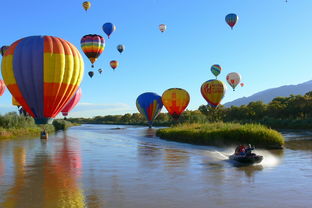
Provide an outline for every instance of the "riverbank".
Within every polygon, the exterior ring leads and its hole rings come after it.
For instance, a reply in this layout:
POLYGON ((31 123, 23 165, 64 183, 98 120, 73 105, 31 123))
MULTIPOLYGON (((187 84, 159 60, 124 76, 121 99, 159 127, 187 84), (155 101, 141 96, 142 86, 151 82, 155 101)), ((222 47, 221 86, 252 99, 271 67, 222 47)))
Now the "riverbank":
POLYGON ((5 125, 0 126, 0 140, 3 139, 9 139, 34 136, 39 136, 42 130, 42 128, 45 128, 46 132, 51 133, 61 130, 65 130, 70 127, 72 126, 79 125, 60 119, 54 120, 52 124, 40 125, 36 125, 33 120, 32 118, 19 118, 19 116, 18 115, 15 119, 16 123, 23 123, 23 125, 11 125, 13 127, 10 127, 10 125, 5 125), (19 120, 25 120, 28 122, 22 122, 19 120))
POLYGON ((193 144, 204 145, 221 146, 225 146, 243 144, 252 144, 258 148, 271 149, 279 149, 283 147, 284 143, 284 139, 282 135, 278 132, 274 130, 268 128, 262 125, 254 124, 249 124, 227 123, 217 122, 219 123, 197 124, 184 124, 173 127, 160 129, 156 131, 156 135, 163 139, 193 144))

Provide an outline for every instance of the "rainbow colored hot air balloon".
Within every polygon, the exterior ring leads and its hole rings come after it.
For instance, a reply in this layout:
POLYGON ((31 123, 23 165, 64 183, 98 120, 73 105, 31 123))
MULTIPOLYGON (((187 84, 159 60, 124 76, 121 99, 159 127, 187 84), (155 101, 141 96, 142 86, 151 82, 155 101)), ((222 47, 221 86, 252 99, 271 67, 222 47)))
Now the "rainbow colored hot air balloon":
POLYGON ((216 77, 217 79, 217 77, 220 73, 222 69, 220 65, 216 64, 214 64, 213 66, 212 64, 211 71, 216 77))
POLYGON ((227 15, 226 14, 225 20, 227 23, 231 28, 232 30, 233 28, 237 22, 239 18, 238 17, 236 14, 232 13, 227 15))
POLYGON ((70 111, 77 105, 80 100, 82 93, 82 92, 81 88, 79 88, 71 99, 62 110, 62 112, 61 110, 63 116, 67 116, 70 111))
POLYGON ((6 88, 6 86, 3 80, 0 80, 0 95, 1 97, 4 93, 6 88))
POLYGON ((91 6, 91 3, 88 1, 86 1, 82 3, 82 5, 86 12, 91 6))
POLYGON ((116 26, 111 23, 105 23, 102 27, 102 28, 104 32, 108 37, 109 39, 110 37, 110 35, 116 30, 116 26))
POLYGON ((167 110, 170 115, 171 115, 173 119, 177 120, 180 116, 184 110, 185 110, 189 103, 190 99, 189 93, 185 90, 180 88, 170 88, 172 89, 167 89, 162 95, 162 100, 163 104, 167 110))
POLYGON ((110 61, 110 65, 113 70, 114 70, 118 67, 119 63, 119 62, 115 60, 111 60, 113 61, 110 61))
POLYGON ((240 74, 239 74, 235 72, 233 72, 229 73, 226 77, 226 79, 228 83, 233 89, 233 91, 235 91, 235 87, 240 83, 241 78, 240 74))
POLYGON ((222 81, 214 79, 210 80, 209 80, 203 83, 201 87, 201 93, 204 98, 208 103, 208 104, 214 108, 215 108, 219 105, 225 94, 226 90, 226 86, 222 81))
POLYGON ((2 75, 6 85, 13 96, 32 117, 34 117, 36 124, 44 124, 50 122, 65 106, 77 90, 82 80, 84 67, 83 60, 77 48, 69 42, 60 38, 49 36, 31 36, 19 40, 15 42, 9 47, 2 60, 2 75))
POLYGON ((151 128, 153 122, 160 112, 163 106, 163 104, 160 96, 155 93, 149 92, 147 92, 142 94, 137 98, 136 103, 136 105, 139 112, 147 119, 149 127, 151 128))
POLYGON ((92 64, 92 68, 94 67, 94 63, 104 50, 105 48, 105 41, 103 37, 99 35, 95 34, 90 34, 82 37, 81 42, 81 47, 83 51, 88 58, 92 64))

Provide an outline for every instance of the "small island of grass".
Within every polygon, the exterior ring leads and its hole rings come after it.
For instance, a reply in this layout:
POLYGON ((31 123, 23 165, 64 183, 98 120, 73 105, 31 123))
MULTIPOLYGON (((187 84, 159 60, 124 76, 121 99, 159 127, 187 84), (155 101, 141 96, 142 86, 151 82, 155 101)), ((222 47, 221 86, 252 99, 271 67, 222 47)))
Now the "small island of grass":
POLYGON ((157 130, 156 135, 163 139, 180 142, 202 145, 223 146, 235 145, 242 144, 251 144, 257 147, 257 148, 274 149, 282 148, 284 143, 284 139, 282 135, 278 132, 262 125, 256 124, 247 124, 229 123, 217 122, 219 123, 197 124, 184 124, 168 128, 165 128, 157 130))

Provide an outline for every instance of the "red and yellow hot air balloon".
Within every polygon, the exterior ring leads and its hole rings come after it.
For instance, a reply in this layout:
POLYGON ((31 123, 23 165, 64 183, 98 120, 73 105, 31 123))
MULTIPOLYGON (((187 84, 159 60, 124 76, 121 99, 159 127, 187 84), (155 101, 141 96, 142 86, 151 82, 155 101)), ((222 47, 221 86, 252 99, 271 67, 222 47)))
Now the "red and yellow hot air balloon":
POLYGON ((91 6, 91 3, 88 1, 84 1, 82 4, 82 5, 86 12, 91 6))
POLYGON ((113 70, 114 70, 118 67, 119 63, 119 62, 115 60, 111 60, 113 61, 110 61, 110 65, 113 70))
POLYGON ((6 86, 3 80, 0 80, 0 96, 2 96, 5 91, 6 87, 6 86))
POLYGON ((72 97, 79 87, 82 80, 84 67, 83 60, 77 48, 69 42, 60 38, 49 36, 31 36, 19 40, 13 43, 9 48, 3 57, 2 62, 2 74, 5 83, 12 95, 35 120, 36 124, 44 124, 50 122, 64 107, 72 97))
POLYGON ((203 83, 201 87, 201 93, 204 98, 208 103, 208 104, 214 108, 215 108, 219 105, 225 94, 226 90, 226 86, 222 81, 214 79, 210 80, 209 80, 203 83))
POLYGON ((105 48, 105 41, 103 37, 99 35, 93 34, 88 34, 90 35, 86 35, 81 38, 81 47, 83 51, 88 58, 92 64, 92 68, 94 67, 94 63, 104 50, 105 48))
POLYGON ((172 118, 176 120, 180 117, 181 113, 185 110, 189 103, 190 99, 189 93, 185 90, 180 88, 170 88, 172 89, 167 89, 162 95, 162 100, 163 104, 169 113, 172 117, 172 118))
POLYGON ((63 116, 68 116, 68 113, 77 105, 80 100, 82 93, 82 91, 80 87, 71 99, 62 110, 62 112, 61 110, 63 116))

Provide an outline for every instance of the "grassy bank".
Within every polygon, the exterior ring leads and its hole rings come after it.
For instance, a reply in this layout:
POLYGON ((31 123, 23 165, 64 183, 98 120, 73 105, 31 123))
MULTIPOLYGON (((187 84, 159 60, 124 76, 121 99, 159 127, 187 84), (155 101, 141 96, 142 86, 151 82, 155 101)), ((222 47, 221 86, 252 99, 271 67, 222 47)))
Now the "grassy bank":
POLYGON ((264 148, 268 149, 281 148, 284 143, 284 139, 282 135, 278 132, 274 130, 268 128, 262 125, 251 124, 247 124, 243 125, 236 123, 226 123, 218 122, 220 123, 198 124, 184 124, 169 128, 158 129, 156 135, 163 139, 194 144, 204 145, 223 146, 243 144, 250 144, 254 145, 259 148, 264 148))
POLYGON ((52 124, 40 125, 36 125, 33 118, 31 117, 20 116, 15 113, 8 113, 4 115, 0 115, 0 139, 4 139, 21 137, 38 136, 39 136, 41 131, 42 131, 43 126, 45 128, 47 132, 51 133, 60 130, 64 130, 76 124, 74 124, 68 121, 65 121, 60 119, 54 120, 52 124))

